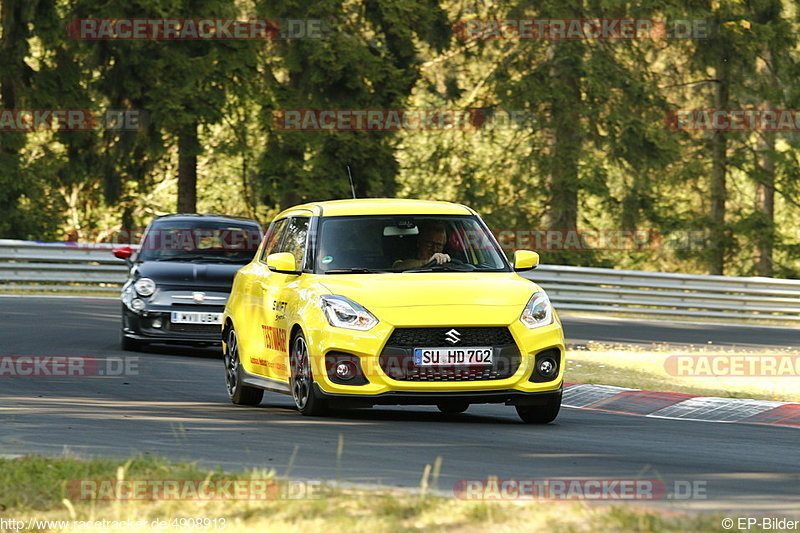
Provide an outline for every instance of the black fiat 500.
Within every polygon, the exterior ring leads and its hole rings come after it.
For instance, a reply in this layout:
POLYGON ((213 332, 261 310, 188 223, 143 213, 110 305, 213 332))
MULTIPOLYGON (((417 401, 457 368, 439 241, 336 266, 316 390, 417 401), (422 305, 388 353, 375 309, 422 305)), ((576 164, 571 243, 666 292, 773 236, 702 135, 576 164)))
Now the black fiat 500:
POLYGON ((129 247, 114 249, 114 256, 127 261, 130 267, 129 277, 121 292, 122 312, 121 346, 125 350, 138 350, 150 343, 172 343, 199 345, 219 344, 222 313, 228 298, 235 272, 251 260, 259 245, 262 234, 261 228, 255 220, 233 216, 190 214, 159 216, 146 228, 138 252, 129 247))

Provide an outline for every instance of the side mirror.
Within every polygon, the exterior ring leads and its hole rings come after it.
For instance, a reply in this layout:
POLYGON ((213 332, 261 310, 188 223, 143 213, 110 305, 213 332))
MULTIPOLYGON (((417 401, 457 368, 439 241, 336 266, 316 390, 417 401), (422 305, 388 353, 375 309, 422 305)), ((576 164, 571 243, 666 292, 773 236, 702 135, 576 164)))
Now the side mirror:
POLYGON ((517 250, 514 254, 514 271, 520 271, 535 269, 539 264, 539 253, 528 250, 517 250))
POLYGON ((133 254, 133 250, 127 246, 122 247, 113 250, 114 257, 125 260, 129 265, 131 262, 131 258, 133 254))
POLYGON ((298 275, 301 273, 296 270, 295 258, 291 253, 285 252, 280 253, 274 253, 267 256, 267 266, 270 271, 286 274, 298 275))

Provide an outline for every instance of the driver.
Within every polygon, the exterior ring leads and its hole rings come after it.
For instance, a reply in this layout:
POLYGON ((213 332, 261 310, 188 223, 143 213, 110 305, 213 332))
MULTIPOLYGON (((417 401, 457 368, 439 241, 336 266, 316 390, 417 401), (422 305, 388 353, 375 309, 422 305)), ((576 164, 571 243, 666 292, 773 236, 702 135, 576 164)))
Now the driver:
POLYGON ((420 232, 417 239, 417 245, 415 257, 403 260, 399 260, 394 263, 393 267, 402 269, 417 268, 432 262, 439 264, 447 263, 451 261, 450 256, 442 252, 447 241, 447 235, 445 226, 442 222, 436 221, 428 221, 420 224, 420 232))

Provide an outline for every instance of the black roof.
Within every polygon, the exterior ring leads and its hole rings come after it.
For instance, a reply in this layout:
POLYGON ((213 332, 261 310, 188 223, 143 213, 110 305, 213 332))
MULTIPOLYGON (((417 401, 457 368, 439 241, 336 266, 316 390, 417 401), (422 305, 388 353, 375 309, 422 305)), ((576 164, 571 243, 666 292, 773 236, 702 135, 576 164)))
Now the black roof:
POLYGON ((230 220, 234 220, 242 222, 248 222, 260 226, 257 220, 247 217, 233 215, 229 215, 205 213, 179 213, 177 214, 171 214, 158 216, 153 219, 153 222, 165 219, 186 219, 201 218, 211 220, 217 220, 221 221, 230 220))

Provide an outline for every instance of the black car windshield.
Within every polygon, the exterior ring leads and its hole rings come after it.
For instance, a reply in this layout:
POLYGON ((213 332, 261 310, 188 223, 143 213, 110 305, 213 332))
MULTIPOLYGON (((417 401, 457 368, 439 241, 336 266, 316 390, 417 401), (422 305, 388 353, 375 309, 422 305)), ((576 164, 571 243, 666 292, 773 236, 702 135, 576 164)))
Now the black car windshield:
POLYGON ((370 216, 321 217, 315 257, 315 272, 329 274, 389 272, 488 271, 510 271, 509 266, 501 249, 492 235, 475 216, 374 215, 370 216))
POLYGON ((251 224, 239 224, 232 221, 200 220, 165 220, 161 222, 154 222, 145 234, 137 261, 213 262, 246 264, 251 260, 260 243, 261 234, 259 226, 251 224))

